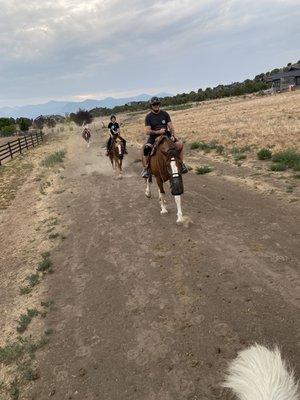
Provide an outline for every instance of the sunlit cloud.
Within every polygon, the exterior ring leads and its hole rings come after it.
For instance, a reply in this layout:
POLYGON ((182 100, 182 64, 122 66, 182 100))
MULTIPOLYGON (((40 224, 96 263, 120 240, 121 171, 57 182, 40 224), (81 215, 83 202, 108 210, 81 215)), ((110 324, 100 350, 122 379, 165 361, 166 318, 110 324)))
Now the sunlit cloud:
POLYGON ((101 93, 123 93, 155 87, 168 87, 171 92, 177 87, 199 86, 222 80, 239 78, 242 72, 248 74, 281 62, 294 61, 284 58, 296 54, 299 37, 300 0, 126 0, 63 0, 51 1, 29 0, 22 2, 15 0, 0 0, 0 68, 1 102, 23 100, 27 98, 75 98, 85 93, 97 96, 101 93), (217 77, 212 63, 220 57, 224 61, 217 77), (238 69, 236 64, 245 62, 249 57, 247 70, 238 69), (247 47, 251 48, 252 58, 243 54, 247 47))

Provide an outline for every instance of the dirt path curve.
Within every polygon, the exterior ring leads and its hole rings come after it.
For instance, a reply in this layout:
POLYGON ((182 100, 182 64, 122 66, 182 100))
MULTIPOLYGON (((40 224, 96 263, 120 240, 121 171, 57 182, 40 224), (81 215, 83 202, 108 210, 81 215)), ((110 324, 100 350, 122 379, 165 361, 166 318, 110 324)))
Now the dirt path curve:
POLYGON ((133 163, 138 154, 131 150, 126 162, 125 175, 122 180, 114 179, 99 139, 95 137, 89 149, 85 148, 79 136, 70 141, 62 186, 63 191, 53 208, 63 215, 70 228, 70 233, 53 254, 56 270, 49 278, 49 295, 55 302, 56 307, 49 317, 49 322, 55 332, 47 350, 39 354, 41 377, 35 384, 29 398, 39 400, 49 399, 110 400, 199 400, 223 398, 218 388, 228 361, 236 356, 236 351, 255 341, 262 343, 277 343, 299 372, 299 357, 297 315, 299 303, 299 277, 296 272, 299 255, 299 236, 297 239, 297 221, 299 226, 299 207, 295 204, 289 206, 224 180, 219 176, 199 176, 190 173, 185 178, 184 212, 194 221, 189 228, 175 226, 175 205, 169 197, 170 215, 160 216, 155 185, 153 189, 155 199, 145 199, 143 182, 139 176, 139 164, 133 163))

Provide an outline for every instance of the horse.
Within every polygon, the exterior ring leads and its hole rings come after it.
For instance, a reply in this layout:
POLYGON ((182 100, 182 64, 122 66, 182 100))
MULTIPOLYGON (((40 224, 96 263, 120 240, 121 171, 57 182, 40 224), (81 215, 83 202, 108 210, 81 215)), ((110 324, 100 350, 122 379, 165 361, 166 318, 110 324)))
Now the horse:
POLYGON ((111 162, 113 168, 116 172, 118 170, 119 174, 122 174, 122 165, 125 152, 124 144, 122 140, 121 140, 119 136, 117 136, 112 139, 112 143, 110 148, 109 151, 109 158, 111 162))
MULTIPOLYGON (((181 167, 182 163, 180 160, 179 156, 182 146, 180 142, 174 143, 172 139, 165 135, 162 135, 157 138, 153 147, 149 165, 150 177, 146 179, 146 187, 145 194, 147 198, 151 197, 150 183, 152 182, 152 175, 155 176, 158 187, 159 199, 161 207, 161 215, 168 213, 166 206, 166 200, 164 186, 165 182, 170 181, 171 193, 174 197, 177 209, 177 223, 179 224, 184 222, 181 204, 181 196, 184 190, 181 172, 181 167)), ((144 168, 146 165, 145 156, 142 156, 144 168)))
POLYGON ((91 134, 89 130, 86 128, 85 128, 82 133, 83 140, 84 139, 87 143, 87 147, 89 147, 91 134))

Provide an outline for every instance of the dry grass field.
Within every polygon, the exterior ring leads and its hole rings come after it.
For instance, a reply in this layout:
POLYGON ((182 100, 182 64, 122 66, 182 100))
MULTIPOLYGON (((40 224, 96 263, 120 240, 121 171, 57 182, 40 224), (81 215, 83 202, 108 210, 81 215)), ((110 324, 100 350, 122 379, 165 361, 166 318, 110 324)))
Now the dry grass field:
MULTIPOLYGON (((300 91, 270 96, 260 97, 254 95, 237 98, 230 98, 203 102, 196 104, 191 108, 169 111, 175 126, 177 135, 188 142, 199 140, 208 141, 215 140, 226 148, 250 146, 254 149, 271 146, 275 152, 288 147, 300 150, 300 91)), ((145 112, 119 115, 119 119, 123 125, 123 133, 130 141, 141 143, 144 139, 144 120, 145 112)))

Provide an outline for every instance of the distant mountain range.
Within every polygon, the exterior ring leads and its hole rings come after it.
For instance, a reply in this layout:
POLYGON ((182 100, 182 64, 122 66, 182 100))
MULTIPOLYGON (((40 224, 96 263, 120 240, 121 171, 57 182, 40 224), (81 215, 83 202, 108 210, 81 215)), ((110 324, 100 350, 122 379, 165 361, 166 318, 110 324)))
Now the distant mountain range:
MULTIPOLYGON (((50 101, 43 104, 9 107, 0 107, 0 117, 11 117, 16 118, 20 117, 35 118, 41 115, 61 115, 63 116, 67 113, 76 112, 80 109, 90 110, 97 107, 103 107, 112 108, 116 106, 123 105, 131 102, 140 101, 147 101, 153 96, 146 93, 132 97, 124 98, 118 98, 108 97, 102 100, 98 100, 88 99, 81 102, 59 101, 50 101)), ((162 97, 171 96, 169 93, 158 93, 157 96, 162 97)))

